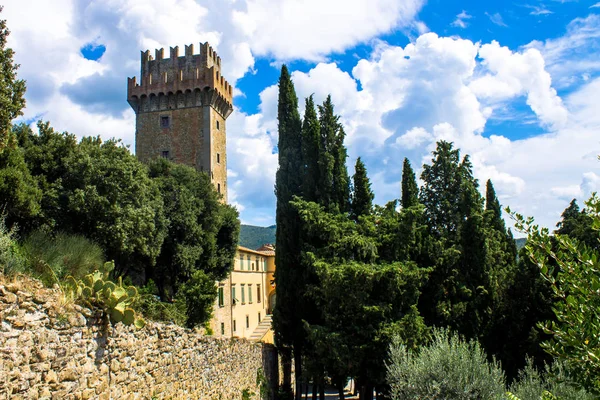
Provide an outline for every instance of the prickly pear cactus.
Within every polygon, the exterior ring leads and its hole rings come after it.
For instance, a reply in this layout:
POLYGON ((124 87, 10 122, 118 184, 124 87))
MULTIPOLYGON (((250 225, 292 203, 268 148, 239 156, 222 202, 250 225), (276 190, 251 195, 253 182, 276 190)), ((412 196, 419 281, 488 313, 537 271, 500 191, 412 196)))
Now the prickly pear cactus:
POLYGON ((108 279, 110 273, 114 268, 114 262, 111 261, 104 264, 101 270, 97 270, 92 273, 85 276, 80 280, 76 280, 71 276, 67 277, 64 284, 65 289, 72 293, 74 297, 92 307, 101 309, 110 320, 114 324, 121 322, 127 325, 133 325, 139 329, 144 328, 145 322, 143 319, 136 317, 135 311, 130 307, 138 295, 137 289, 133 286, 123 286, 122 279, 119 277, 118 285, 108 279))

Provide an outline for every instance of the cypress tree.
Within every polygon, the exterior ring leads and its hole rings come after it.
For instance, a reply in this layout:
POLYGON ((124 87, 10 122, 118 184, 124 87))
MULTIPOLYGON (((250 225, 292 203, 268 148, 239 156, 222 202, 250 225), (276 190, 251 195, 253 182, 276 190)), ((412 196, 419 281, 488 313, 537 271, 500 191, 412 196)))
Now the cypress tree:
POLYGON ((420 201, 425 207, 425 216, 431 232, 438 238, 444 237, 455 241, 461 219, 460 212, 457 207, 460 202, 460 192, 462 179, 459 163, 459 149, 454 150, 452 142, 440 141, 437 145, 431 165, 424 164, 421 176, 424 184, 420 192, 420 201))
POLYGON ((312 95, 306 99, 306 104, 304 118, 302 128, 302 151, 305 167, 304 171, 303 194, 304 199, 308 201, 318 201, 319 197, 319 165, 320 143, 320 126, 315 107, 312 95))
POLYGON ((353 177, 354 190, 352 198, 351 213, 352 218, 357 222, 359 216, 369 215, 372 210, 372 202, 374 198, 374 194, 371 189, 371 184, 368 177, 365 165, 359 157, 356 162, 355 169, 355 173, 353 177))
MULTIPOLYGON (((283 390, 290 399, 292 395, 291 378, 291 348, 298 339, 301 327, 299 318, 298 301, 299 291, 302 286, 300 264, 301 245, 300 240, 301 221, 297 212, 290 204, 294 196, 300 196, 302 192, 302 185, 303 173, 301 120, 298 111, 298 101, 288 68, 283 64, 279 81, 278 122, 279 139, 278 143, 279 159, 279 168, 276 175, 276 195, 277 199, 276 218, 276 258, 277 272, 276 276, 277 292, 277 301, 273 317, 277 345, 280 350, 283 366, 283 390)), ((297 363, 296 374, 300 374, 298 362, 300 355, 295 351, 297 363)))
POLYGON ((401 195, 401 206, 404 208, 408 208, 414 206, 418 204, 418 188, 415 174, 412 168, 409 160, 405 157, 403 164, 402 178, 401 187, 402 192, 401 195))
POLYGON ((334 138, 333 149, 334 162, 333 169, 333 199, 337 208, 340 213, 348 213, 350 206, 350 180, 346 165, 347 151, 344 145, 345 132, 342 126, 338 124, 338 130, 334 138))
POLYGON ((491 225, 497 230, 506 234, 506 229, 505 224, 502 218, 501 210, 501 206, 497 198, 492 182, 488 179, 486 183, 486 197, 485 210, 493 213, 492 218, 491 225))
POLYGON ((334 106, 329 95, 323 104, 318 106, 319 113, 320 137, 319 168, 319 181, 320 195, 317 202, 325 207, 330 208, 334 203, 334 187, 333 189, 335 157, 334 146, 336 133, 339 129, 339 119, 334 113, 334 106))

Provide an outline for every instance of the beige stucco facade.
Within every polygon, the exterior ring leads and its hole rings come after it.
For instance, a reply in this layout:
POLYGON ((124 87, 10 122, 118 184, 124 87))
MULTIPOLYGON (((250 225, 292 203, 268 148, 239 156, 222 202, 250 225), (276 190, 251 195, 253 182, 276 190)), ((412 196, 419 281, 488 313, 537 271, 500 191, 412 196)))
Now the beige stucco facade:
POLYGON ((254 250, 239 246, 236 255, 233 269, 226 279, 217 283, 218 293, 214 308, 214 315, 210 325, 216 337, 237 337, 272 342, 273 338, 270 322, 275 299, 275 288, 274 279, 275 265, 274 261, 275 255, 272 246, 264 246, 258 250, 254 250))

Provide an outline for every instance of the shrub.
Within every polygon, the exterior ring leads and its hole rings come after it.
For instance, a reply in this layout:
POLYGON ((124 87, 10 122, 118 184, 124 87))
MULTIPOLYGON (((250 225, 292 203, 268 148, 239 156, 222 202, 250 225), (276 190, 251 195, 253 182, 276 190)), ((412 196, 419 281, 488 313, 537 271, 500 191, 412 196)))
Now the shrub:
POLYGON ((11 275, 25 271, 25 263, 15 239, 16 233, 15 228, 9 229, 6 226, 4 216, 0 216, 0 273, 11 275))
POLYGON ((553 394, 557 399, 582 400, 591 400, 597 398, 584 389, 576 387, 568 373, 560 362, 555 362, 551 368, 547 366, 545 370, 540 373, 533 365, 532 360, 528 360, 526 367, 520 373, 517 381, 511 385, 510 390, 519 400, 539 400, 545 391, 553 394))
POLYGON ((136 310, 147 318, 154 321, 169 322, 182 326, 184 326, 186 322, 186 309, 185 302, 181 299, 177 299, 173 302, 163 302, 158 295, 158 290, 155 284, 151 279, 144 287, 139 289, 139 295, 134 307, 136 310))
POLYGON ((103 250, 96 244, 83 236, 63 233, 58 233, 54 235, 38 230, 29 235, 24 241, 22 245, 23 252, 33 273, 47 285, 58 283, 67 275, 79 279, 92 271, 100 268, 104 263, 103 250))
POLYGON ((387 367, 387 378, 390 389, 391 398, 395 400, 406 399, 445 399, 449 400, 492 399, 503 399, 505 391, 505 375, 497 362, 488 363, 485 354, 478 343, 474 341, 464 342, 457 335, 446 330, 434 330, 432 344, 421 348, 418 352, 409 351, 396 337, 390 347, 389 354, 390 358, 387 367))

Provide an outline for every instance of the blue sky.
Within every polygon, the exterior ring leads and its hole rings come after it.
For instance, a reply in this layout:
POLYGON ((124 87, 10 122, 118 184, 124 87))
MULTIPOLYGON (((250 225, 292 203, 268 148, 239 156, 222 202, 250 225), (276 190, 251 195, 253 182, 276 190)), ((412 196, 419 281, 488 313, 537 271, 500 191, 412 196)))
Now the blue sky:
POLYGON ((488 1, 408 0, 152 0, 143 1, 58 0, 51 5, 35 1, 9 0, 3 13, 12 32, 9 41, 21 66, 18 75, 28 81, 27 106, 22 121, 49 120, 54 127, 82 136, 118 137, 134 149, 134 115, 126 102, 126 78, 139 74, 139 51, 149 49, 209 41, 223 59, 224 76, 235 86, 234 112, 228 119, 228 184, 231 202, 238 207, 242 222, 265 226, 274 223, 275 200, 273 190, 277 165, 276 84, 282 62, 290 66, 303 113, 303 99, 313 93, 319 103, 330 93, 346 129, 350 173, 358 155, 365 161, 380 205, 399 196, 401 160, 408 156, 418 173, 439 139, 451 140, 472 158, 475 174, 480 181, 493 180, 502 203, 524 214, 534 216, 541 224, 552 228, 572 198, 583 200, 600 187, 600 117, 597 111, 600 100, 600 4, 595 1, 559 0, 488 1))

